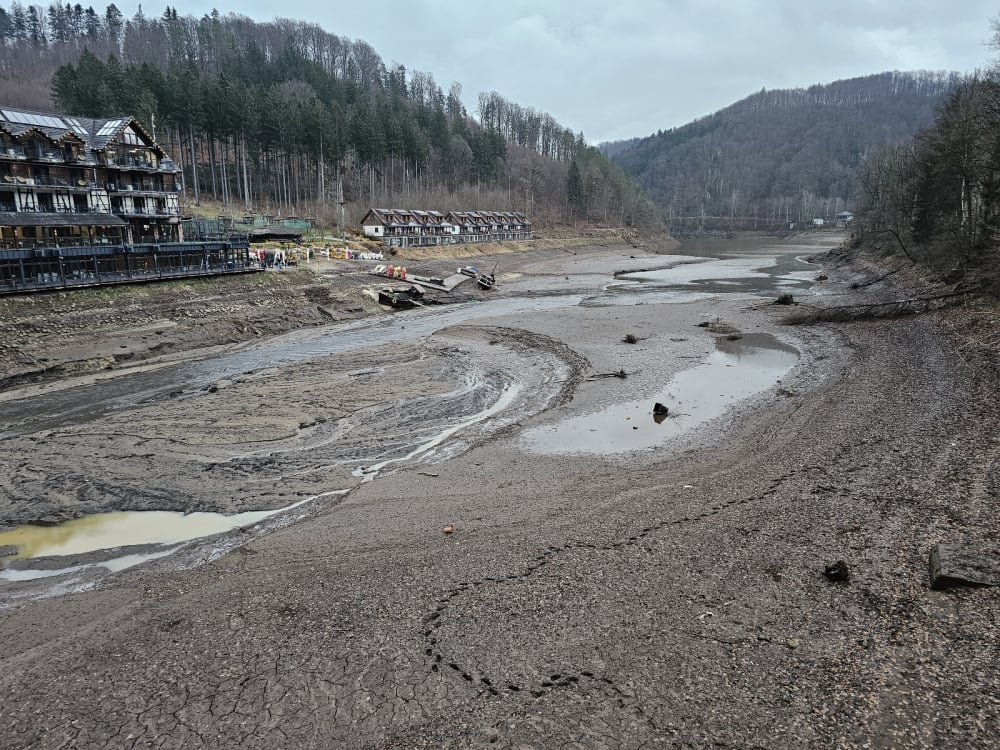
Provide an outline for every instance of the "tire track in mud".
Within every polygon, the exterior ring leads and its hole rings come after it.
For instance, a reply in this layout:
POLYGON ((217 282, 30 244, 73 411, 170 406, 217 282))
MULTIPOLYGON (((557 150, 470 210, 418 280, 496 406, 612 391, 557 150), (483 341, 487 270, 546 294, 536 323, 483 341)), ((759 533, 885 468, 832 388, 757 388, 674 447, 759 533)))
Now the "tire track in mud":
MULTIPOLYGON (((557 387, 546 395, 536 389, 531 395, 535 398, 529 403, 525 398, 510 407, 511 412, 519 412, 518 417, 512 421, 508 418, 500 428, 488 431, 469 444, 469 448, 477 447, 491 440, 509 435, 518 429, 521 419, 539 414, 570 402, 580 384, 584 382, 592 368, 589 360, 562 342, 547 336, 522 329, 497 326, 473 326, 459 325, 440 330, 435 335, 460 339, 485 341, 489 346, 501 345, 519 354, 522 359, 534 358, 536 365, 540 356, 549 356, 562 363, 568 371, 557 380, 543 378, 539 385, 549 385, 554 382, 558 383, 557 387)), ((505 360, 503 367, 511 373, 516 373, 519 378, 531 370, 505 360)), ((544 369, 536 366, 535 371, 544 369)))
MULTIPOLYGON (((203 477, 211 472, 209 486, 224 487, 243 498, 240 506, 281 507, 289 498, 326 495, 316 475, 340 475, 346 484, 336 500, 325 499, 295 513, 299 516, 311 515, 343 502, 358 485, 351 485, 350 470, 366 460, 388 460, 383 474, 444 461, 517 429, 520 420, 569 401, 587 373, 590 362, 556 340, 516 328, 457 326, 418 342, 402 364, 381 368, 388 377, 411 361, 425 360, 420 379, 424 385, 438 379, 458 384, 444 393, 430 393, 403 401, 388 389, 389 399, 369 402, 360 412, 349 412, 340 418, 309 420, 256 446, 243 435, 240 445, 254 449, 245 455, 190 462, 190 457, 177 453, 178 471, 163 473, 194 476, 184 491, 154 482, 156 462, 164 463, 164 455, 139 453, 137 446, 151 440, 151 436, 114 429, 107 433, 130 445, 98 443, 104 453, 79 466, 53 467, 33 479, 21 469, 11 472, 13 480, 0 487, 0 519, 10 519, 11 526, 42 512, 27 499, 42 491, 74 499, 61 505, 54 501, 44 507, 44 514, 67 518, 130 507, 135 510, 224 511, 200 493, 203 477), (522 383, 515 401, 498 413, 447 436, 448 428, 494 405, 509 384, 522 383), (124 456, 141 469, 142 485, 136 485, 124 468, 110 474, 100 469, 107 455, 119 464, 124 456), (282 478, 283 491, 291 497, 278 497, 261 476, 282 478), (440 444, 414 456, 415 449, 432 443, 439 435, 446 435, 440 444)), ((184 554, 157 564, 161 567, 192 567, 204 561, 203 548, 228 549, 246 541, 246 535, 233 534, 222 540, 191 540, 184 554)), ((75 439, 78 454, 86 444, 88 427, 67 431, 64 439, 75 439)), ((182 442, 151 429, 150 433, 159 443, 175 446, 182 442)), ((37 438, 26 437, 23 444, 33 447, 37 438)))
MULTIPOLYGON (((224 465, 235 468, 249 462, 248 473, 260 471, 260 462, 286 453, 322 449, 335 443, 342 452, 334 461, 355 468, 358 464, 386 462, 404 467, 438 463, 516 430, 521 420, 569 402, 591 368, 588 360, 557 340, 521 329, 461 325, 438 330, 424 342, 422 357, 438 357, 446 363, 435 377, 461 384, 448 392, 370 403, 338 419, 323 419, 301 426, 292 444, 266 448, 261 456, 253 455, 229 459, 224 465), (506 389, 518 384, 523 392, 515 401, 496 414, 458 430, 433 452, 423 453, 408 460, 402 458, 426 441, 432 442, 463 419, 476 419, 477 414, 494 407, 506 389), (303 439, 303 428, 308 428, 308 435, 303 439)), ((297 467, 293 474, 305 474, 330 469, 332 465, 297 467)), ((392 377, 391 368, 376 368, 380 377, 392 377)))

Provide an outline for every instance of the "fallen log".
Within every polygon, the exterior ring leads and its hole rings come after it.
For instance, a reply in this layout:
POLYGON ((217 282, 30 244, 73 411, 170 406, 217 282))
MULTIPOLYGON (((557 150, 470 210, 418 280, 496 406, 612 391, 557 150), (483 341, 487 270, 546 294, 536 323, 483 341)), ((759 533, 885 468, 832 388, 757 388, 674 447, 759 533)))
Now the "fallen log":
POLYGON ((869 319, 881 319, 918 314, 945 307, 964 298, 977 293, 973 290, 963 290, 930 296, 880 302, 824 307, 794 314, 786 317, 783 322, 789 325, 806 325, 822 322, 846 322, 869 319))

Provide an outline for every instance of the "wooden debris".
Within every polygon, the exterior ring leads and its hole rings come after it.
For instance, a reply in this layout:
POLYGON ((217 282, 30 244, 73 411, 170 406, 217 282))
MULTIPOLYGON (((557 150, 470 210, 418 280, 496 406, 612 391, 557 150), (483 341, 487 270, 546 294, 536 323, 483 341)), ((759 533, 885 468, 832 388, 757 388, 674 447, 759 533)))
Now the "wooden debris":
POLYGON ((959 587, 979 587, 1000 585, 1000 558, 951 544, 938 544, 933 547, 930 554, 929 565, 931 588, 937 590, 959 587))
POLYGON ((616 378, 625 379, 629 376, 624 369, 615 372, 603 373, 597 373, 591 376, 588 380, 592 380, 600 378, 616 378))

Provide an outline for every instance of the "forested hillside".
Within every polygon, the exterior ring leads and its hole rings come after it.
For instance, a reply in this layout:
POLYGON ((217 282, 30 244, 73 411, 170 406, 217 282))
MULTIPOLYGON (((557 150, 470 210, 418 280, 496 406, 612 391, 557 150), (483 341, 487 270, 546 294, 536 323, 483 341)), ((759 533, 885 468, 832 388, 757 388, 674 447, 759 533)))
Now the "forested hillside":
POLYGON ((143 121, 184 170, 187 201, 196 204, 210 197, 234 213, 253 210, 284 214, 311 214, 332 224, 344 199, 349 227, 373 204, 416 208, 518 210, 542 226, 582 219, 635 226, 657 225, 658 217, 641 191, 615 166, 585 143, 583 135, 559 124, 550 115, 517 105, 495 92, 480 93, 477 100, 478 119, 466 110, 460 81, 451 84, 446 93, 430 74, 387 65, 365 41, 341 38, 313 24, 289 20, 259 23, 238 15, 180 16, 169 6, 160 17, 124 16, 113 3, 100 13, 80 5, 24 6, 17 2, 0 11, 0 103, 87 116, 132 115, 143 121), (583 175, 584 191, 568 194, 570 165, 583 175))
POLYGON ((995 65, 983 73, 964 80, 946 98, 933 125, 908 142, 889 145, 871 152, 859 169, 861 196, 854 237, 865 248, 880 248, 943 273, 946 279, 958 281, 971 271, 1000 297, 1000 252, 996 249, 1000 233, 1000 66, 995 65))
POLYGON ((794 90, 762 91, 708 117, 634 142, 623 150, 620 143, 603 147, 628 174, 633 175, 662 210, 673 233, 683 234, 723 228, 768 229, 808 222, 815 218, 832 219, 838 212, 854 208, 860 193, 855 169, 867 153, 884 144, 903 142, 932 123, 936 107, 961 80, 958 74, 921 72, 913 73, 887 73, 794 90))

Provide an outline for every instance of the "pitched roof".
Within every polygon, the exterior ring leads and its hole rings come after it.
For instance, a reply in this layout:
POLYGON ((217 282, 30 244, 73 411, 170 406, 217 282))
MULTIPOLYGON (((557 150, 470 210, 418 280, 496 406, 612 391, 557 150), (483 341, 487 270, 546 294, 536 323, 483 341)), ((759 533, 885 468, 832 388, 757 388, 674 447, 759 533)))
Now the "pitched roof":
POLYGON ((54 142, 74 137, 92 150, 102 150, 119 136, 124 129, 130 125, 138 132, 163 156, 165 154, 152 137, 138 121, 128 115, 112 119, 76 117, 7 107, 1 107, 0 112, 0 128, 16 137, 20 137, 34 130, 54 142))

